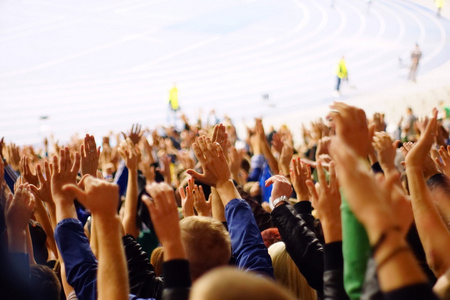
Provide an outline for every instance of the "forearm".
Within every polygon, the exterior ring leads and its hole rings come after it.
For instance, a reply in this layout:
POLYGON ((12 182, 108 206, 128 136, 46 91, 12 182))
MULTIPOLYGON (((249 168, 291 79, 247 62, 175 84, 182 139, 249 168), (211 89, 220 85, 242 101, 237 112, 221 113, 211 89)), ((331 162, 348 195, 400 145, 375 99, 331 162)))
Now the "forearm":
POLYGON ((367 263, 370 255, 370 245, 364 226, 359 222, 351 211, 345 199, 344 195, 342 195, 342 203, 341 207, 342 225, 343 250, 344 264, 344 285, 347 293, 350 299, 359 299, 364 281, 367 263))
POLYGON ((306 278, 310 286, 317 290, 321 295, 323 287, 323 247, 315 235, 315 233, 309 229, 307 225, 289 204, 282 204, 274 209, 271 214, 283 240, 285 242, 287 251, 300 271, 306 278))
POLYGON ((217 220, 221 222, 226 222, 225 213, 225 209, 222 202, 221 198, 216 189, 217 188, 211 187, 212 197, 211 201, 211 205, 212 217, 217 220))
POLYGON ((425 251, 428 263, 435 274, 438 277, 445 273, 450 266, 450 256, 447 254, 450 247, 450 237, 448 231, 432 201, 431 196, 427 187, 420 168, 407 167, 408 184, 410 189, 411 199, 414 217, 419 235, 425 251), (433 232, 432 236, 429 232, 433 232))
POLYGON ((70 292, 72 286, 80 299, 96 299, 97 295, 97 274, 98 264, 96 259, 89 246, 89 243, 85 235, 80 222, 75 219, 67 219, 60 221, 55 229, 55 239, 58 247, 62 270, 63 284, 66 295, 70 292), (66 278, 67 283, 63 283, 66 278))
POLYGON ((400 232, 390 231, 385 241, 381 245, 374 255, 374 257, 378 265, 378 276, 380 287, 383 292, 387 292, 407 286, 419 283, 426 283, 426 279, 417 263, 413 254, 405 241, 404 241, 400 232), (404 251, 397 249, 405 249, 404 251))
POLYGON ((47 236, 47 239, 48 245, 52 252, 56 255, 57 255, 57 250, 56 243, 54 237, 54 233, 53 228, 50 222, 46 209, 44 205, 40 200, 36 200, 35 203, 35 215, 37 220, 42 226, 47 236))
POLYGON ((55 207, 56 223, 58 223, 63 220, 66 219, 77 219, 77 216, 73 201, 67 201, 67 199, 56 199, 55 203, 56 203, 55 207))
POLYGON ((98 232, 98 237, 99 255, 101 258, 99 261, 97 285, 98 293, 98 299, 128 299, 128 295, 129 289, 127 269, 125 261, 125 256, 122 244, 120 230, 121 225, 120 220, 117 216, 108 217, 104 216, 97 216, 96 224, 98 232))
POLYGON ((272 153, 269 145, 267 141, 264 139, 265 140, 261 142, 262 146, 262 151, 265 158, 269 166, 272 173, 273 174, 279 174, 279 171, 278 162, 272 153))
POLYGON ((8 245, 8 249, 10 253, 27 253, 26 238, 27 238, 25 229, 19 229, 13 228, 15 227, 11 225, 7 225, 8 245))
POLYGON ((253 271, 273 277, 273 270, 270 256, 263 242, 261 234, 254 218, 252 214, 250 206, 243 199, 235 198, 226 205, 225 210, 228 227, 231 240, 232 252, 236 258, 237 266, 244 269, 253 271))
POLYGON ((240 199, 241 197, 239 193, 235 187, 233 182, 231 179, 219 184, 218 185, 217 183, 216 190, 219 195, 223 205, 225 207, 231 200, 236 199, 240 199))
POLYGON ((137 205, 137 200, 138 196, 137 193, 138 188, 137 177, 138 177, 137 170, 129 169, 127 189, 126 195, 125 206, 125 212, 123 222, 124 229, 126 234, 129 234, 136 238, 139 234, 139 230, 136 223, 137 205))

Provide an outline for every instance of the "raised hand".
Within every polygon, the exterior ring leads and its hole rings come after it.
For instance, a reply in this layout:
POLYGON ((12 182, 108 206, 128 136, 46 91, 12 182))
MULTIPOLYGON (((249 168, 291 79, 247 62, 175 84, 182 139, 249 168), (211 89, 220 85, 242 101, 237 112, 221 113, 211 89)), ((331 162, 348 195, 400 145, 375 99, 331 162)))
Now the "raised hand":
POLYGON ((179 191, 181 199, 182 209, 182 213, 184 217, 194 216, 194 198, 193 193, 194 187, 193 178, 188 179, 188 185, 186 188, 186 192, 182 186, 179 187, 179 191))
POLYGON ((20 169, 20 150, 18 146, 14 144, 10 144, 8 145, 7 146, 7 162, 14 170, 19 171, 20 169))
POLYGON ((89 210, 94 216, 98 215, 102 217, 113 217, 117 215, 117 202, 119 190, 117 185, 94 177, 89 175, 83 176, 83 184, 77 185, 73 183, 68 183, 63 186, 63 191, 76 195, 78 201, 89 210), (84 189, 80 188, 81 185, 84 189))
POLYGON ((180 151, 179 151, 177 156, 178 158, 178 159, 185 170, 194 168, 195 166, 195 162, 188 151, 182 150, 180 151))
POLYGON ((297 195, 297 201, 310 200, 308 188, 305 181, 310 180, 311 175, 311 171, 309 166, 301 162, 300 158, 292 160, 292 167, 290 170, 290 175, 292 184, 297 195))
POLYGON ((272 139, 271 143, 276 152, 281 153, 282 149, 283 149, 283 145, 284 145, 282 141, 281 136, 279 133, 275 133, 272 135, 272 139))
MULTIPOLYGON (((424 159, 422 163, 422 170, 424 178, 428 179, 432 176, 438 173, 439 173, 438 167, 437 166, 434 162, 431 156, 432 155, 427 155, 424 159)), ((408 142, 408 143, 403 144, 403 146, 401 150, 405 158, 406 158, 409 152, 415 147, 417 143, 408 142)), ((406 165, 406 159, 405 161, 405 167, 406 165)))
POLYGON ((330 173, 329 180, 329 184, 327 183, 325 173, 321 161, 319 160, 316 165, 319 181, 318 193, 312 180, 307 179, 306 184, 311 196, 313 206, 317 212, 323 228, 326 243, 342 240, 341 215, 340 209, 341 199, 337 177, 334 162, 331 162, 329 168, 330 173))
POLYGON ((395 163, 396 150, 400 142, 398 141, 392 142, 390 136, 385 132, 375 132, 373 139, 373 146, 377 153, 378 161, 380 165, 384 172, 395 171, 396 170, 395 163))
POLYGON ((276 175, 271 177, 265 181, 265 186, 267 187, 271 185, 273 185, 271 196, 271 201, 272 201, 282 196, 286 196, 288 199, 292 193, 292 189, 291 184, 287 178, 281 175, 276 175))
POLYGON ((137 145, 139 142, 141 138, 143 133, 141 130, 142 126, 139 124, 133 124, 129 134, 128 133, 128 137, 123 131, 122 134, 124 137, 124 139, 130 138, 134 145, 137 145))
POLYGON ((165 182, 170 184, 172 180, 172 177, 170 168, 171 160, 169 155, 165 154, 159 157, 160 161, 160 166, 163 168, 158 168, 158 171, 161 171, 162 174, 165 182))
POLYGON ((155 166, 151 166, 149 161, 147 160, 143 161, 142 160, 139 164, 139 170, 141 170, 146 180, 147 184, 149 184, 153 182, 155 182, 155 177, 156 175, 155 170, 155 166))
POLYGON ((141 138, 141 140, 140 140, 144 150, 143 153, 143 161, 144 159, 144 158, 148 160, 149 164, 149 165, 154 163, 155 161, 153 155, 153 146, 148 142, 147 138, 141 138))
POLYGON ((33 211, 35 202, 34 197, 30 191, 28 184, 19 184, 16 189, 14 196, 10 195, 5 204, 5 220, 8 232, 8 244, 10 252, 17 252, 26 253, 26 229, 30 218, 33 211))
POLYGON ((230 171, 233 178, 237 183, 241 185, 245 184, 245 183, 241 177, 240 174, 241 165, 244 153, 242 152, 244 151, 238 151, 235 147, 231 146, 230 149, 228 157, 230 171))
POLYGON ((198 173, 191 169, 187 170, 187 173, 199 181, 214 187, 226 182, 230 179, 230 171, 223 151, 221 147, 218 143, 212 143, 210 139, 201 135, 193 145, 193 150, 203 169, 203 174, 198 173))
POLYGON ((45 178, 42 171, 42 167, 39 165, 37 165, 36 170, 37 176, 39 180, 39 188, 36 187, 38 186, 32 185, 30 186, 31 190, 35 196, 37 198, 43 202, 49 203, 53 203, 50 180, 51 176, 50 167, 47 161, 45 161, 44 164, 45 178))
POLYGON ((97 148, 94 136, 87 134, 80 148, 81 158, 81 174, 84 175, 88 174, 96 178, 99 163, 100 151, 100 147, 97 148))
POLYGON ((20 169, 21 175, 27 182, 36 186, 37 186, 39 182, 36 174, 33 174, 30 168, 30 161, 28 157, 29 156, 23 155, 20 160, 20 169))
POLYGON ((318 141, 316 153, 315 157, 316 161, 320 159, 324 160, 325 159, 330 159, 330 152, 329 150, 331 146, 331 138, 327 136, 325 137, 324 137, 318 141))
POLYGON ((336 162, 338 167, 339 182, 343 188, 349 205, 356 218, 366 227, 371 244, 374 244, 383 232, 388 229, 399 225, 393 211, 387 203, 385 199, 391 196, 392 185, 388 186, 387 190, 380 187, 367 167, 366 162, 362 157, 358 157, 354 151, 340 139, 333 140, 334 145, 332 155, 336 162))
POLYGON ((65 146, 65 149, 61 149, 60 152, 59 161, 57 156, 53 156, 53 163, 50 165, 52 174, 51 179, 51 190, 53 199, 55 203, 68 204, 72 204, 74 200, 71 193, 63 190, 63 186, 69 184, 76 184, 76 178, 80 165, 80 157, 79 153, 75 153, 75 158, 73 162, 71 161, 69 148, 65 146))
POLYGON ((331 114, 336 124, 336 133, 343 143, 345 144, 355 152, 358 157, 367 158, 371 141, 371 138, 369 134, 366 116, 363 110, 346 104, 341 102, 336 102, 329 107, 334 110, 331 114))
POLYGON ((181 241, 181 237, 178 212, 174 194, 171 186, 165 183, 153 183, 146 186, 146 190, 152 198, 144 195, 142 198, 150 213, 155 230, 159 240, 164 248, 164 261, 175 259, 185 259, 186 256, 181 241))
POLYGON ((139 148, 133 144, 132 140, 129 138, 124 142, 122 142, 118 149, 118 151, 125 163, 128 169, 132 171, 137 171, 138 163, 138 157, 140 153, 139 148))
POLYGON ((286 141, 283 146, 279 159, 279 168, 283 175, 285 176, 289 176, 290 171, 290 164, 293 154, 293 145, 286 141))
POLYGON ((14 226, 15 229, 20 230, 25 230, 34 208, 34 204, 35 200, 33 195, 30 191, 29 184, 25 183, 26 184, 19 184, 16 189, 13 197, 11 196, 7 201, 5 207, 5 220, 8 225, 14 226))
POLYGON ((203 188, 204 187, 195 185, 194 188, 193 196, 194 200, 194 206, 199 216, 211 217, 211 196, 210 194, 210 198, 207 202, 203 189, 203 188))
POLYGON ((225 155, 226 156, 227 156, 229 147, 228 135, 227 135, 225 126, 223 124, 219 124, 214 126, 214 128, 212 138, 212 143, 213 143, 217 142, 222 148, 225 155))
POLYGON ((446 146, 448 147, 446 148, 442 145, 439 150, 434 153, 434 157, 433 157, 436 164, 442 171, 446 176, 450 177, 450 146, 446 146))

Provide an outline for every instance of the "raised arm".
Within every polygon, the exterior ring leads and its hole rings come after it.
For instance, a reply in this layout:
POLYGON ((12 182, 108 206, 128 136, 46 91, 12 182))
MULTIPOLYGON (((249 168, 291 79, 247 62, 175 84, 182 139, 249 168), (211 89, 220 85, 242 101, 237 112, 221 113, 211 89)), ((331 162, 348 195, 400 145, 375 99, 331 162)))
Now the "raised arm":
POLYGON ((138 184, 137 179, 138 175, 137 171, 138 165, 138 153, 139 149, 133 143, 129 137, 126 141, 122 143, 118 150, 124 161, 128 170, 128 179, 126 195, 125 202, 125 209, 124 213, 123 222, 124 229, 126 234, 130 234, 135 238, 137 238, 139 234, 139 229, 137 225, 136 218, 137 213, 138 191, 138 184))
POLYGON ((404 197, 395 184, 397 174, 389 175, 384 184, 377 184, 374 177, 369 173, 366 163, 350 148, 340 139, 334 140, 333 156, 337 164, 340 183, 346 195, 349 204, 356 217, 366 228, 374 257, 378 265, 377 271, 380 287, 387 299, 393 294, 417 290, 410 299, 435 299, 418 264, 404 239, 404 232, 398 216, 394 213, 392 206, 393 202, 406 200, 400 198, 404 197))
POLYGON ((202 136, 192 145, 196 156, 201 164, 204 172, 200 174, 192 170, 188 170, 189 174, 198 180, 211 186, 215 187, 225 208, 225 213, 231 240, 233 254, 236 258, 238 267, 258 272, 273 277, 273 270, 270 257, 265 246, 250 207, 244 200, 240 199, 240 195, 230 177, 230 171, 222 149, 218 143, 213 144, 209 138, 202 136))
POLYGON ((97 283, 98 299, 112 299, 123 300, 128 299, 129 290, 128 281, 128 274, 126 265, 125 256, 122 244, 121 225, 120 219, 117 213, 117 206, 118 186, 99 179, 87 176, 84 181, 84 191, 74 184, 69 184, 65 185, 63 191, 73 193, 84 206, 91 211, 93 217, 96 221, 96 226, 98 242, 99 262, 98 266, 97 283))
POLYGON ((80 148, 81 158, 81 176, 88 174, 94 177, 97 177, 97 172, 99 164, 100 152, 100 147, 97 148, 94 136, 87 134, 83 141, 83 143, 80 148))
POLYGON ((163 299, 177 299, 179 300, 188 299, 189 290, 191 283, 189 267, 186 254, 183 247, 181 239, 181 233, 179 223, 179 219, 177 207, 172 187, 165 183, 153 183, 146 186, 146 190, 152 198, 143 195, 143 200, 149 210, 155 230, 159 240, 164 248, 164 261, 163 266, 164 284, 163 299))
POLYGON ((450 267, 450 257, 447 250, 450 249, 450 236, 447 228, 443 222, 432 199, 423 176, 423 162, 428 155, 436 134, 437 116, 438 111, 434 108, 433 115, 429 120, 425 130, 422 135, 419 141, 408 153, 406 157, 406 171, 408 178, 408 186, 409 186, 414 217, 420 238, 424 247, 428 263, 436 275, 438 277, 444 274, 450 267))

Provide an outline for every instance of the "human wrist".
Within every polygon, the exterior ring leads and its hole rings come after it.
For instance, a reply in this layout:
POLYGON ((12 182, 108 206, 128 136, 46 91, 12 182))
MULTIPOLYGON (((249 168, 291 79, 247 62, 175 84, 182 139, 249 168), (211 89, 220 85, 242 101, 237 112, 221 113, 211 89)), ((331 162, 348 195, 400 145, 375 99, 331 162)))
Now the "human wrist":
POLYGON ((14 226, 9 226, 8 224, 8 250, 11 254, 11 252, 21 253, 25 253, 27 252, 26 245, 26 230, 25 228, 19 229, 14 228, 14 226))
POLYGON ((163 244, 164 252, 164 261, 167 261, 177 259, 186 259, 186 256, 181 240, 177 239, 173 240, 161 242, 162 246, 163 244))
POLYGON ((332 242, 342 241, 342 226, 340 220, 336 222, 329 221, 322 218, 320 221, 322 228, 324 236, 324 239, 326 243, 334 243, 332 242))
POLYGON ((223 181, 217 182, 215 187, 218 192, 220 191, 218 190, 229 188, 232 184, 234 188, 234 184, 232 180, 233 179, 228 179, 223 181))

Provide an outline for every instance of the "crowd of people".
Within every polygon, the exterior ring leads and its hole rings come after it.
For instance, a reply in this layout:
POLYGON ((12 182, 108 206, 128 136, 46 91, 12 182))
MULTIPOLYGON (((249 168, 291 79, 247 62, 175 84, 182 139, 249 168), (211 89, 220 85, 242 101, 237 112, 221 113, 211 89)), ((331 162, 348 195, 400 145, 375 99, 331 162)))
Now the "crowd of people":
POLYGON ((367 116, 363 110, 340 102, 331 104, 329 115, 303 129, 303 141, 295 144, 291 128, 268 129, 259 118, 248 131, 246 139, 240 140, 230 118, 221 123, 206 125, 183 118, 184 128, 164 127, 164 131, 143 129, 136 123, 128 133, 103 137, 100 147, 93 135, 75 136, 65 146, 47 138, 40 149, 12 144, 13 136, 0 141, 0 224, 1 228, 0 267, 0 299, 109 299, 161 299, 165 300, 244 299, 450 299, 450 150, 447 127, 435 108, 427 118, 415 118, 410 108, 408 116, 398 124, 398 137, 387 134, 383 113, 367 116))

